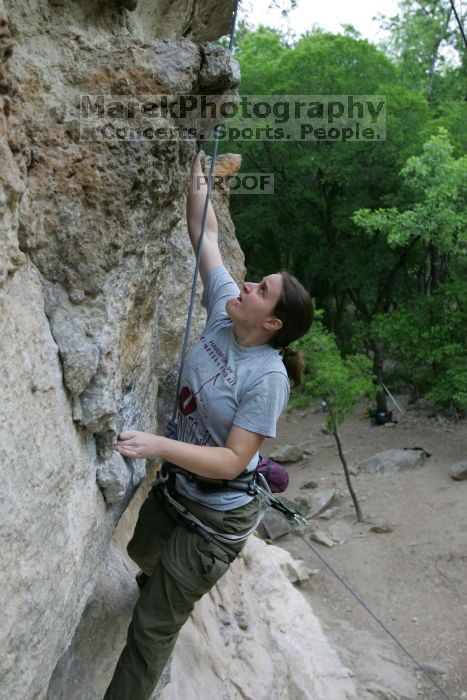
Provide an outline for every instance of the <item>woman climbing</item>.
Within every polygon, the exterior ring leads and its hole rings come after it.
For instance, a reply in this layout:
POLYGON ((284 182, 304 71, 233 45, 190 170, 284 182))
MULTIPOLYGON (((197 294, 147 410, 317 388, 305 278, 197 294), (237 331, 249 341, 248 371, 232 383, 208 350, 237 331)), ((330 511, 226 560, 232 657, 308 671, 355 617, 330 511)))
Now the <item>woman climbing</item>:
MULTIPOLYGON (((219 249, 217 219, 209 202, 200 262, 200 272, 204 288, 202 302, 207 311, 207 321, 201 337, 184 364, 179 391, 176 440, 143 432, 131 431, 120 433, 115 449, 125 458, 162 458, 173 467, 170 491, 160 484, 153 488, 140 511, 134 534, 128 545, 128 553, 143 572, 136 578, 142 590, 128 631, 127 640, 104 700, 142 700, 150 697, 171 653, 180 629, 188 618, 196 602, 215 585, 246 542, 240 536, 256 526, 260 499, 249 490, 233 488, 219 480, 237 480, 241 473, 254 472, 258 463, 258 450, 266 437, 275 437, 277 420, 287 404, 290 392, 289 379, 298 386, 303 365, 300 354, 289 348, 289 344, 306 333, 313 320, 313 306, 308 293, 296 279, 286 272, 271 274, 258 283, 245 282, 240 290, 224 266, 219 249), (209 529, 230 538, 228 546, 218 538, 209 534, 209 529), (200 528, 180 512, 184 509, 200 523, 200 528)), ((198 155, 193 163, 187 202, 187 223, 193 249, 197 249, 207 188, 198 155)))

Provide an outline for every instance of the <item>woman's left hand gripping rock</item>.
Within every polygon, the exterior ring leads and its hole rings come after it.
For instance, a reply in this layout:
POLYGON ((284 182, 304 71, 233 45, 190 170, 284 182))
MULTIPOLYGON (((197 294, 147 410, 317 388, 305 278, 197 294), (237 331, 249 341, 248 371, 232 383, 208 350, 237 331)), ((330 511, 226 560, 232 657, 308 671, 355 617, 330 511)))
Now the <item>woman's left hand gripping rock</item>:
POLYGON ((117 451, 124 457, 140 459, 154 459, 160 457, 160 440, 159 436, 144 432, 136 431, 126 431, 118 434, 117 439, 117 444, 113 445, 113 449, 117 451))

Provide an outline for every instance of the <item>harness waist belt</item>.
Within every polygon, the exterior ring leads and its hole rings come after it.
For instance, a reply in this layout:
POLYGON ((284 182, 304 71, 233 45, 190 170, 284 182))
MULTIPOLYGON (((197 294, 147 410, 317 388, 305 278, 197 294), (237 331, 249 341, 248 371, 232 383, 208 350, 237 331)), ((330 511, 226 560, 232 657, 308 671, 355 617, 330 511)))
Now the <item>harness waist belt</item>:
POLYGON ((200 491, 207 492, 212 492, 230 490, 242 491, 253 496, 256 494, 255 488, 256 484, 256 471, 245 471, 235 478, 231 480, 216 478, 204 478, 187 471, 169 462, 164 462, 162 466, 162 474, 181 474, 186 478, 188 482, 196 486, 200 491))

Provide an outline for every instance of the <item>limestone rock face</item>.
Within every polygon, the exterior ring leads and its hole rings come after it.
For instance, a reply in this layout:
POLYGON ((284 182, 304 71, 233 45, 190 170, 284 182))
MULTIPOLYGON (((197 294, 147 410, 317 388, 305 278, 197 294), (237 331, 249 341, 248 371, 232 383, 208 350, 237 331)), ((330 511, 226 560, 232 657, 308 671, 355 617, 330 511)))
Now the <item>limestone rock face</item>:
MULTIPOLYGON (((110 450, 117 430, 130 427, 163 432, 173 396, 194 260, 185 225, 185 196, 195 145, 180 141, 112 142, 80 141, 79 129, 80 94, 198 93, 201 69, 211 60, 197 42, 205 42, 227 32, 231 3, 200 2, 172 3, 142 1, 131 16, 116 3, 28 0, 0 1, 0 259, 1 460, 3 476, 1 499, 2 560, 1 588, 7 604, 0 624, 2 693, 12 700, 44 698, 56 664, 69 647, 107 556, 114 526, 146 471, 144 462, 125 460, 110 450)), ((228 265, 239 280, 243 275, 243 256, 235 240, 226 202, 220 205, 220 242, 228 265)), ((218 73, 218 92, 235 87, 238 71, 224 51, 223 74, 218 73)), ((193 334, 198 334, 204 314, 196 313, 193 334)))
MULTIPOLYGON (((191 617, 180 633, 173 655, 152 697, 156 700, 198 700, 202 697, 210 698, 273 700, 356 700, 357 696, 349 671, 345 668, 324 635, 320 624, 306 600, 293 584, 307 578, 308 572, 301 562, 294 561, 289 553, 251 536, 242 554, 215 588, 197 604, 191 617)), ((99 700, 103 695, 113 673, 115 662, 125 642, 128 616, 138 594, 137 587, 118 548, 112 547, 91 601, 86 609, 70 649, 57 668, 49 689, 48 700, 63 698, 67 700, 99 700)))
POLYGON ((325 637, 320 624, 302 594, 290 582, 296 580, 296 567, 289 553, 253 537, 248 541, 243 554, 213 591, 199 602, 192 617, 180 636, 177 650, 153 698, 163 700, 214 698, 273 700, 356 700, 355 688, 349 672, 343 665, 325 637), (190 667, 190 676, 185 672, 190 667))

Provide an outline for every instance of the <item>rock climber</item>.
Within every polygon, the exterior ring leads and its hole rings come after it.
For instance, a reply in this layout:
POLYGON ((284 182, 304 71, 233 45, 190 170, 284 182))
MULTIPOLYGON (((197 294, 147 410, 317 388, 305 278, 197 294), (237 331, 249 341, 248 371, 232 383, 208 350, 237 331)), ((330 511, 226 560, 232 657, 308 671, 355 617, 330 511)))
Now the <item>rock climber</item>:
MULTIPOLYGON (((202 305, 207 309, 207 321, 201 337, 184 363, 178 399, 177 439, 132 430, 120 433, 114 447, 123 457, 143 459, 161 458, 176 468, 169 492, 159 484, 154 487, 141 507, 133 536, 128 545, 128 553, 142 570, 137 579, 141 591, 128 631, 127 640, 105 695, 105 700, 141 700, 150 698, 176 642, 179 631, 190 615, 196 602, 216 584, 245 544, 242 534, 254 528, 259 508, 259 498, 249 491, 227 488, 226 481, 233 484, 239 475, 256 471, 260 446, 266 437, 275 437, 277 422, 289 399, 291 382, 298 386, 303 368, 302 356, 288 345, 308 332, 313 319, 313 305, 308 293, 294 277, 285 271, 268 275, 260 282, 246 282, 239 288, 223 264, 218 242, 218 226, 213 207, 209 201, 200 262, 200 271, 203 287, 202 305), (228 547, 203 529, 233 537, 228 547), (199 527, 180 513, 185 510, 203 526, 199 527), (211 483, 222 484, 216 488, 208 488, 211 483)), ((198 155, 193 162, 187 201, 187 223, 193 250, 197 250, 207 189, 198 155)))

